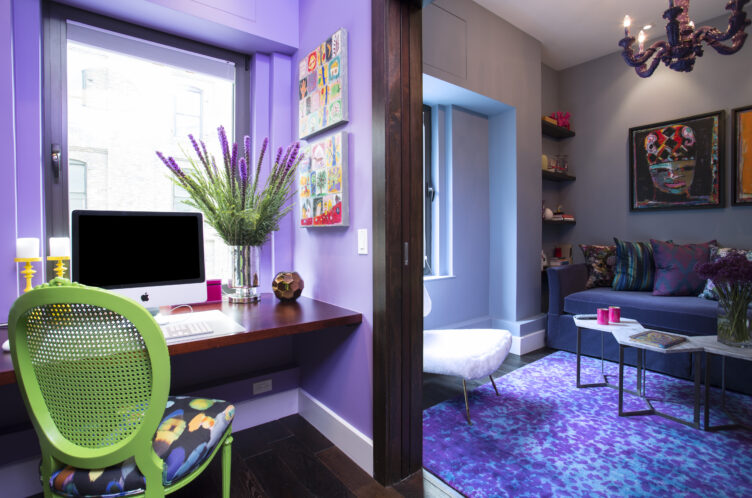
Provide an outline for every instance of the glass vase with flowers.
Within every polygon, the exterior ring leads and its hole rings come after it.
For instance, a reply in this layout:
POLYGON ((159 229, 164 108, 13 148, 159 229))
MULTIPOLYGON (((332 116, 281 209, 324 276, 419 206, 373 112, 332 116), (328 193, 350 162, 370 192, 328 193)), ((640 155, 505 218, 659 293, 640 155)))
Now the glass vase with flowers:
POLYGON ((172 181, 187 192, 189 198, 183 202, 202 212, 206 221, 231 248, 232 272, 229 285, 235 292, 228 297, 231 302, 250 302, 259 300, 259 281, 260 249, 272 232, 278 230, 280 221, 292 208, 290 202, 294 194, 295 172, 303 157, 299 142, 278 150, 267 179, 261 179, 261 170, 269 139, 264 138, 254 170, 251 164, 251 140, 249 136, 244 137, 242 154, 237 143, 229 144, 224 127, 219 126, 218 133, 222 154, 222 163, 218 166, 214 156, 208 152, 205 143, 188 134, 196 158, 186 155, 191 165, 190 171, 183 171, 173 157, 165 157, 160 151, 155 152, 172 174, 172 181))
POLYGON ((696 270, 701 277, 710 279, 714 285, 714 292, 718 295, 719 305, 717 328, 718 341, 726 345, 745 348, 752 347, 752 311, 749 307, 752 302, 752 263, 743 253, 733 252, 715 261, 697 265, 696 270))

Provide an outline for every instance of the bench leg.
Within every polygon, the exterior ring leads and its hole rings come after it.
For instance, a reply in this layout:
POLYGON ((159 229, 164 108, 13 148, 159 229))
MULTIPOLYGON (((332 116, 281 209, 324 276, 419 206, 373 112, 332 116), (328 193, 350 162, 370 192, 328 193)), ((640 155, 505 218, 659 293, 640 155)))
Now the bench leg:
POLYGON ((469 405, 468 400, 468 396, 467 392, 465 379, 463 379, 463 386, 464 396, 466 408, 466 417, 469 425, 473 424, 472 423, 470 417, 469 405))
POLYGON ((492 376, 489 376, 490 379, 495 391, 496 395, 499 396, 499 393, 496 385, 494 380, 492 376))

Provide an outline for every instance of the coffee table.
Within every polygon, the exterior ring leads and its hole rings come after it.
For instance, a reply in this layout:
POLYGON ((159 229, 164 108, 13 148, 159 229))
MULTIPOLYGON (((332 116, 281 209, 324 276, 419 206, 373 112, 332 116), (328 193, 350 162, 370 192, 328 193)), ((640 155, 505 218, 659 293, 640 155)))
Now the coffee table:
MULTIPOLYGON (((596 315, 574 315, 574 322, 577 328, 576 353, 576 387, 581 388, 604 387, 610 387, 614 389, 619 389, 618 384, 613 384, 609 383, 604 370, 604 334, 611 334, 616 330, 624 330, 629 331, 629 335, 645 330, 636 320, 624 318, 618 323, 611 323, 607 325, 598 324, 596 320, 596 315), (596 331, 601 332, 601 375, 603 378, 603 382, 590 383, 586 384, 581 383, 581 330, 583 328, 596 331)), ((638 375, 637 385, 637 391, 641 388, 641 376, 638 375)), ((642 370, 641 364, 638 364, 638 371, 642 370)), ((633 394, 638 394, 638 392, 627 390, 633 394)))
POLYGON ((693 342, 703 347, 705 354, 705 385, 704 430, 709 431, 714 431, 741 427, 752 431, 752 426, 737 419, 725 410, 726 394, 725 378, 726 374, 725 361, 727 357, 739 359, 748 361, 752 361, 752 349, 732 347, 719 342, 716 335, 692 337, 693 342), (709 414, 710 408, 710 374, 711 372, 710 355, 720 356, 722 363, 721 367, 722 371, 721 384, 721 408, 727 416, 731 418, 734 423, 715 426, 710 426, 709 414))
MULTIPOLYGON (((656 415, 699 429, 700 425, 700 358, 704 350, 703 346, 695 342, 696 337, 691 337, 671 333, 675 335, 685 337, 687 341, 668 348, 663 348, 632 340, 629 336, 634 334, 636 330, 623 328, 610 331, 619 344, 619 391, 618 412, 619 416, 656 415), (652 351, 662 354, 691 353, 693 357, 694 387, 694 416, 691 422, 657 410, 653 406, 646 394, 645 384, 646 378, 643 367, 646 351, 652 351), (624 351, 628 346, 638 350, 638 387, 639 395, 648 405, 650 409, 625 412, 623 408, 623 385, 624 351), (640 375, 644 376, 640 383, 640 375)), ((640 330, 646 330, 640 326, 640 330)))

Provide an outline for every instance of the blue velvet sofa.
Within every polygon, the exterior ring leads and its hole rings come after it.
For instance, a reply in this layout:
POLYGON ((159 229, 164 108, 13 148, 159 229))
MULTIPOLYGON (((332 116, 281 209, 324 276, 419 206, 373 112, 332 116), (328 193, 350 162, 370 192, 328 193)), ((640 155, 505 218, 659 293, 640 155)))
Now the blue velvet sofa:
MULTIPOLYGON (((547 347, 574 352, 576 348, 576 329, 572 316, 576 314, 595 314, 598 307, 621 306, 621 316, 638 320, 645 327, 688 335, 711 335, 716 333, 717 302, 693 296, 653 296, 651 292, 616 291, 608 287, 585 289, 588 273, 585 263, 548 268, 549 304, 547 334, 547 347)), ((683 378, 690 378, 693 373, 690 354, 665 354, 646 352, 647 369, 683 378)), ((752 394, 752 362, 726 358, 726 384, 728 389, 752 394)), ((589 356, 600 357, 601 347, 601 333, 582 329, 582 353, 589 356)), ((604 343, 604 358, 618 362, 618 345, 611 335, 606 335, 604 343)), ((721 373, 721 359, 713 356, 711 384, 720 385, 721 373)), ((635 365, 636 351, 630 348, 625 351, 625 362, 635 365)))

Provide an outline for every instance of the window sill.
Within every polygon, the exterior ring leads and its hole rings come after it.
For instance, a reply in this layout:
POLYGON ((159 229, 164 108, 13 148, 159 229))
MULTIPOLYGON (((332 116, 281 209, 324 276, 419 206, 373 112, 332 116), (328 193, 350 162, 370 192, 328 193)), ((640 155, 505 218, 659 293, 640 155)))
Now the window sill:
POLYGON ((424 274, 423 281, 425 282, 430 281, 434 281, 452 279, 456 278, 456 276, 452 275, 433 275, 425 276, 424 274))

